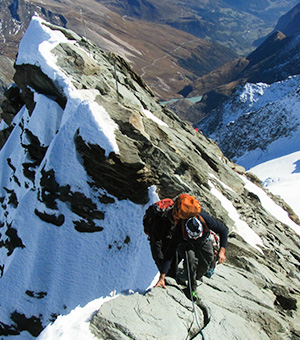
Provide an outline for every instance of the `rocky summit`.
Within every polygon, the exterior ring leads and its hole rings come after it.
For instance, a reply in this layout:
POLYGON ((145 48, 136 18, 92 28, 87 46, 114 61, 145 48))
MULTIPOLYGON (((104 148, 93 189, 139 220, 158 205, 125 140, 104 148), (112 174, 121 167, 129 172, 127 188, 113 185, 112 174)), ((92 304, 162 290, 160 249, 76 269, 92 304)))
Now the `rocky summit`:
POLYGON ((48 23, 34 16, 21 42, 15 65, 14 85, 5 93, 7 97, 2 106, 5 126, 1 125, 2 146, 0 154, 1 183, 0 188, 0 279, 1 289, 0 336, 4 339, 13 335, 18 339, 47 338, 47 330, 42 330, 60 315, 69 313, 79 305, 83 306, 100 297, 109 296, 113 290, 120 295, 105 303, 93 317, 90 328, 99 339, 158 339, 157 333, 164 334, 164 339, 202 339, 195 323, 190 327, 194 311, 181 288, 171 281, 166 289, 154 288, 146 293, 157 272, 151 256, 147 239, 143 232, 142 219, 145 209, 158 198, 174 197, 183 192, 196 196, 206 211, 226 224, 230 231, 226 264, 218 266, 212 278, 205 278, 198 288, 198 293, 210 314, 210 323, 205 322, 205 311, 196 307, 199 322, 206 339, 300 339, 300 229, 297 218, 292 211, 285 211, 280 203, 276 204, 261 187, 259 179, 225 157, 214 141, 206 137, 156 101, 150 88, 122 57, 111 53, 107 53, 90 41, 67 29, 48 23), (108 330, 101 329, 103 323, 109 326, 108 330), (136 294, 125 294, 132 289, 136 294))

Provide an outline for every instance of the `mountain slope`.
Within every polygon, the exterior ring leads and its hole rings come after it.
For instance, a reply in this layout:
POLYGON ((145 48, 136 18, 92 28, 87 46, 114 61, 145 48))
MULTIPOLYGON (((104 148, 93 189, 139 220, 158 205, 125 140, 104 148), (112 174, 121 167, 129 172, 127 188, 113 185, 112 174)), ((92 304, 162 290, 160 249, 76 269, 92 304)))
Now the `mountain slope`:
POLYGON ((284 15, 279 19, 275 29, 276 30, 282 31, 285 35, 289 36, 293 35, 298 32, 299 32, 300 28, 300 3, 298 3, 295 7, 291 9, 288 13, 284 15))
POLYGON ((18 44, 29 22, 32 15, 36 14, 50 22, 73 30, 93 41, 106 51, 116 53, 129 60, 132 66, 147 82, 158 98, 169 99, 179 96, 177 93, 196 78, 229 61, 237 56, 234 52, 223 46, 196 37, 190 34, 159 23, 151 23, 146 21, 124 17, 108 9, 100 2, 87 0, 83 2, 66 0, 60 1, 43 1, 35 0, 27 2, 12 0, 6 0, 1 3, 0 11, 3 21, 0 31, 2 38, 0 42, 0 46, 2 53, 14 59, 17 52, 18 44), (189 64, 185 62, 188 58, 189 64))
POLYGON ((276 0, 260 1, 251 1, 250 6, 248 1, 236 1, 224 0, 218 1, 210 0, 206 1, 192 0, 177 1, 167 0, 163 1, 153 0, 126 0, 121 2, 114 0, 101 0, 100 2, 109 8, 123 15, 131 17, 159 23, 164 23, 173 27, 228 47, 233 50, 241 56, 249 54, 253 49, 252 45, 253 41, 270 32, 275 25, 277 18, 291 9, 299 1, 280 1, 276 0))
MULTIPOLYGON (((197 89, 193 89, 192 84, 189 84, 191 88, 187 97, 192 97, 202 95, 202 99, 190 108, 193 112, 198 112, 198 115, 194 114, 192 123, 197 123, 197 121, 210 114, 212 111, 221 109, 222 104, 232 96, 236 90, 247 82, 255 83, 262 82, 270 84, 287 78, 294 75, 300 74, 299 60, 300 40, 300 35, 299 33, 289 37, 280 32, 275 32, 254 51, 246 58, 240 58, 228 63, 198 79, 195 83, 197 89)), ((216 121, 213 126, 219 122, 216 121)))
POLYGON ((279 18, 279 19, 273 31, 266 36, 255 41, 254 44, 256 46, 260 45, 260 44, 276 31, 280 31, 287 36, 291 36, 295 34, 299 33, 300 27, 300 3, 299 3, 288 12, 279 18))
POLYGON ((72 29, 95 42, 104 49, 121 55, 130 61, 136 71, 143 76, 147 83, 152 88, 158 99, 165 100, 187 96, 182 90, 191 85, 197 96, 212 89, 209 80, 204 89, 200 82, 195 83, 196 79, 226 63, 232 61, 236 56, 237 50, 243 57, 253 50, 252 41, 271 31, 278 17, 289 10, 297 1, 284 1, 272 0, 262 3, 252 3, 249 7, 247 2, 219 1, 217 5, 214 1, 159 1, 155 0, 143 1, 93 1, 87 0, 79 2, 66 0, 60 1, 31 1, 5 0, 1 2, 0 17, 3 23, 0 28, 1 39, 0 46, 2 53, 14 59, 18 44, 31 18, 35 13, 52 23, 72 29))
MULTIPOLYGON (((255 168, 251 170, 264 180, 272 176, 276 182, 276 175, 269 174, 269 166, 263 171, 263 163, 278 159, 277 163, 284 157, 299 152, 300 124, 299 110, 300 100, 299 94, 300 76, 294 76, 286 80, 269 85, 262 83, 255 84, 247 83, 242 89, 237 91, 231 100, 227 101, 222 108, 213 113, 212 115, 202 120, 197 126, 209 136, 217 141, 219 146, 226 156, 232 159, 239 164, 243 165, 246 169, 255 168), (260 163, 261 170, 257 169, 260 163)), ((297 163, 295 160, 289 164, 292 168, 290 175, 295 172, 291 179, 294 184, 294 188, 295 192, 300 192, 295 189, 299 186, 299 182, 295 182, 297 175, 297 170, 294 168, 297 163)), ((280 169, 276 168, 278 170, 277 177, 281 177, 280 169)), ((299 216, 300 214, 299 207, 296 211, 299 216)), ((295 203, 294 209, 299 206, 295 203)))
POLYGON ((187 192, 199 198, 204 209, 227 225, 230 230, 227 255, 227 264, 218 268, 214 278, 204 282, 203 291, 213 309, 210 336, 229 334, 238 338, 242 333, 244 340, 256 338, 278 340, 300 332, 298 322, 299 309, 300 255, 299 241, 300 227, 290 219, 283 203, 277 204, 258 186, 251 182, 252 176, 226 158, 212 140, 208 139, 156 102, 149 88, 124 59, 116 55, 105 53, 93 43, 62 27, 52 25, 35 16, 21 42, 16 62, 15 87, 20 95, 8 98, 12 105, 22 106, 11 123, 7 121, 9 136, 0 153, 0 225, 1 229, 0 250, 0 334, 2 338, 35 339, 47 325, 56 319, 60 325, 61 317, 91 302, 94 309, 98 303, 97 299, 130 290, 143 292, 153 281, 156 270, 142 226, 143 214, 148 205, 159 198, 174 197, 183 192, 187 192), (236 319, 241 327, 237 330, 236 319), (224 315, 228 321, 224 325, 224 315))

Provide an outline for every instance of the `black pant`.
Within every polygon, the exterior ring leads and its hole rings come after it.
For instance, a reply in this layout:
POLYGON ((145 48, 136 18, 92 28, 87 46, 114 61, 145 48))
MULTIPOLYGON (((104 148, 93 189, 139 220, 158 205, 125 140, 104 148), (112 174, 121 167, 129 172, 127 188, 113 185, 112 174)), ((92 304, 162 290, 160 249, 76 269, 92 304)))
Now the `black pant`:
POLYGON ((184 270, 189 274, 191 282, 192 290, 195 291, 197 284, 196 280, 200 280, 206 273, 210 267, 214 259, 214 253, 213 249, 212 244, 210 240, 206 240, 201 244, 196 247, 195 245, 188 242, 184 242, 180 244, 178 248, 179 256, 184 259, 184 270), (189 265, 189 267, 186 266, 189 265))
MULTIPOLYGON (((152 256, 159 271, 161 271, 161 266, 163 261, 164 255, 164 253, 167 247, 169 240, 169 239, 164 240, 164 241, 160 240, 156 240, 152 237, 150 237, 150 247, 152 255, 152 256)), ((178 256, 177 251, 173 259, 169 270, 167 274, 167 276, 171 277, 176 278, 178 273, 178 256)))

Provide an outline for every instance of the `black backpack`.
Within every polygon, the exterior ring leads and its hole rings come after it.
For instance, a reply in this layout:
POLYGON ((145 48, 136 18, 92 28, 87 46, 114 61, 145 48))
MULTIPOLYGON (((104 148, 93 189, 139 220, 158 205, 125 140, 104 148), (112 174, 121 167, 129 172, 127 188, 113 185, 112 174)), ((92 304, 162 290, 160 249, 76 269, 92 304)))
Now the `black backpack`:
POLYGON ((145 213, 143 218, 143 222, 144 230, 145 234, 149 236, 151 231, 151 226, 157 217, 162 216, 163 213, 168 211, 172 208, 174 203, 172 199, 168 198, 166 198, 154 203, 150 206, 148 208, 145 213))

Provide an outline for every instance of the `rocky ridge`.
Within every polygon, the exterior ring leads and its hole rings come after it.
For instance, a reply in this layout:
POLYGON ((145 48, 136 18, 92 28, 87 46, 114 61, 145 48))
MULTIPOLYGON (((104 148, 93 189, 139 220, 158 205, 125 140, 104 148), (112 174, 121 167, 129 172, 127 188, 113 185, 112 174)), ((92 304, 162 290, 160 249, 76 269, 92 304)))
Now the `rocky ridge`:
POLYGON ((156 289, 149 290, 145 293, 139 293, 123 295, 105 303, 93 317, 90 324, 91 331, 97 338, 102 339, 107 338, 125 340, 128 336, 133 339, 192 339, 197 337, 200 333, 199 327, 203 328, 205 324, 202 310, 196 305, 194 315, 192 302, 188 299, 174 280, 168 279, 168 290, 156 289), (198 325, 195 319, 195 314, 199 318, 198 325), (176 327, 170 327, 170 325, 176 325, 176 327))
MULTIPOLYGON (((0 133, 11 133, 1 150, 1 240, 1 283, 8 288, 15 275, 11 268, 16 268, 20 274, 28 268, 23 261, 40 258, 46 261, 45 254, 49 252, 53 255, 58 243, 66 250, 71 239, 78 239, 78 247, 71 252, 61 254, 67 258, 65 270, 57 271, 58 263, 51 263, 51 272, 57 274, 50 279, 59 287, 69 276, 77 279, 69 287, 70 301, 62 296, 58 305, 47 307, 47 301, 53 301, 54 292, 46 276, 36 280, 33 275, 31 286, 26 282, 18 282, 23 288, 23 294, 11 292, 9 305, 1 313, 1 336, 19 335, 26 330, 35 338, 55 315, 66 313, 79 304, 84 304, 102 294, 107 295, 112 287, 105 287, 106 277, 99 278, 95 272, 81 281, 87 271, 88 263, 80 271, 75 265, 79 258, 90 257, 80 249, 87 236, 106 233, 106 237, 100 238, 94 250, 93 239, 89 237, 90 251, 99 254, 99 243, 103 253, 116 250, 104 259, 98 258, 103 270, 116 256, 130 267, 133 261, 143 258, 143 271, 151 266, 152 261, 145 236, 142 232, 142 212, 135 228, 124 223, 117 229, 113 229, 120 219, 120 204, 126 202, 139 205, 131 213, 135 216, 149 201, 149 189, 155 187, 159 197, 174 197, 183 192, 187 192, 199 198, 204 209, 225 223, 230 230, 226 264, 218 267, 212 279, 205 279, 201 286, 201 295, 211 309, 212 319, 204 329, 208 339, 214 339, 217 335, 224 338, 254 339, 296 339, 300 337, 299 323, 300 237, 295 231, 299 227, 288 219, 282 221, 274 217, 262 203, 256 192, 264 193, 262 188, 251 189, 253 176, 224 156, 214 141, 195 131, 191 125, 181 120, 172 112, 158 103, 150 89, 140 76, 133 71, 129 63, 117 55, 105 52, 92 42, 70 31, 35 18, 30 29, 50 37, 55 34, 60 39, 50 51, 57 61, 51 72, 47 71, 38 50, 23 60, 21 44, 14 77, 16 93, 7 93, 6 107, 13 108, 4 118, 10 127, 0 133), (96 107, 103 120, 110 122, 115 146, 108 146, 106 139, 94 138, 92 132, 97 130, 97 138, 103 132, 85 111, 85 107, 96 107), (21 141, 19 147, 23 156, 20 160, 10 148, 13 140, 21 141), (256 242, 251 245, 240 228, 246 225, 249 234, 257 234, 256 242), (42 232, 51 228, 53 235, 46 245, 42 232), (40 232, 39 244, 31 244, 30 234, 40 232), (43 117, 43 103, 52 108, 50 117, 43 117), (63 140, 64 147, 54 148, 67 130, 68 139, 63 140), (138 243, 132 241, 138 229, 141 235, 138 243), (128 249, 141 251, 133 259, 128 249), (35 118, 44 128, 36 130, 35 118), (30 220, 30 233, 26 224, 19 222, 30 220), (40 66, 35 64, 35 55, 39 56, 40 66), (80 174, 75 180, 71 175, 73 171, 80 174), (102 288, 93 289, 95 282, 102 288)), ((116 279, 116 288, 121 291, 134 284, 134 275, 124 269, 124 273, 111 273, 116 279), (117 278, 126 276, 128 281, 119 282, 117 278)), ((163 311, 165 306, 159 304, 160 295, 173 293, 171 288, 150 293, 163 311)), ((97 314, 114 326, 114 321, 109 316, 109 304, 97 314)), ((150 270, 144 275, 143 290, 150 283, 156 271, 150 270)), ((135 334, 137 325, 128 324, 130 333, 135 334)), ((111 339, 120 339, 120 333, 111 332, 111 339)), ((1 301, 6 301, 7 291, 2 290, 1 301)), ((123 302, 115 298, 114 303, 120 307, 123 302)), ((120 327, 124 339, 128 332, 120 327)), ((97 323, 92 328, 99 335, 97 323)), ((127 314, 127 309, 121 308, 122 315, 127 314)), ((147 298, 141 298, 141 307, 147 298)), ((196 334, 187 333, 190 339, 196 334)), ((139 314, 143 319, 143 308, 139 314)))

